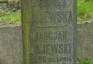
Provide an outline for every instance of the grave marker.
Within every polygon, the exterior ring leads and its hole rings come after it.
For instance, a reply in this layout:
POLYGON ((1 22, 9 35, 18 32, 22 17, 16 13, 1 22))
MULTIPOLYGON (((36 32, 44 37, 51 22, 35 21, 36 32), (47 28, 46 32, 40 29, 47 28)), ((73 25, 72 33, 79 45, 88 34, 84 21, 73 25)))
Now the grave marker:
POLYGON ((24 64, 76 64, 76 0, 26 0, 28 1, 22 0, 22 18, 23 34, 23 38, 24 54, 24 64))

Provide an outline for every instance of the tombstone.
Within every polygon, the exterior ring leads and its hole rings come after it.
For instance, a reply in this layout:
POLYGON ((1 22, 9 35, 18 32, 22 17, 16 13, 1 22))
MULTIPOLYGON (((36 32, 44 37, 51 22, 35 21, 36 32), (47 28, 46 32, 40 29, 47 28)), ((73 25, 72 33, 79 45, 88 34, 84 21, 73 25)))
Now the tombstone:
POLYGON ((76 21, 76 0, 26 0, 28 1, 22 0, 22 21, 23 43, 24 51, 23 49, 24 59, 24 64, 76 64, 76 30, 77 26, 76 21))

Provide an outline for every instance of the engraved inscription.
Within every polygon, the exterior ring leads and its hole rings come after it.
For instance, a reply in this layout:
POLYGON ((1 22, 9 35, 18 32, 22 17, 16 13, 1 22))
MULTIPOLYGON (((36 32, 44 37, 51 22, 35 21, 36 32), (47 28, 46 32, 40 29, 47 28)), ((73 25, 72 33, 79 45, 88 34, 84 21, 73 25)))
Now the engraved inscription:
MULTIPOLYGON (((39 63, 38 64, 42 63, 42 64, 45 63, 52 63, 50 62, 57 63, 61 63, 62 64, 64 61, 64 63, 69 62, 69 64, 72 60, 72 57, 60 56, 61 57, 56 56, 58 57, 53 56, 55 57, 50 56, 52 57, 42 56, 37 56, 37 58, 33 57, 35 58, 31 57, 33 58, 30 58, 35 60, 30 62, 34 64, 36 63, 37 64, 36 61, 37 62, 41 62, 39 63)), ((72 64, 72 63, 71 62, 71 64, 72 64)))
POLYGON ((72 57, 71 56, 72 52, 71 47, 72 49, 72 44, 70 43, 65 44, 67 43, 65 43, 61 44, 63 43, 59 44, 36 44, 33 46, 34 50, 34 54, 33 52, 31 53, 32 55, 31 59, 35 59, 36 60, 30 62, 33 63, 37 62, 44 63, 48 63, 46 62, 50 63, 53 62, 53 63, 57 62, 61 62, 59 63, 66 61, 64 62, 68 61, 71 62, 72 61, 72 57), (35 56, 36 55, 38 56, 35 56))
POLYGON ((66 0, 35 0, 31 1, 32 3, 31 2, 32 6, 33 7, 39 7, 43 10, 54 10, 55 8, 58 9, 65 9, 66 7, 66 0))
POLYGON ((33 32, 32 35, 34 36, 34 40, 65 40, 66 38, 66 31, 47 31, 43 32, 33 32))
POLYGON ((53 44, 49 43, 51 44, 38 44, 34 45, 34 49, 35 53, 33 54, 40 54, 38 55, 47 54, 71 54, 71 46, 72 44, 71 43, 63 44, 53 44))
POLYGON ((74 23, 73 18, 73 9, 72 4, 73 6, 73 0, 32 0, 31 4, 32 14, 31 29, 32 29, 31 34, 31 57, 32 61, 31 59, 31 64, 73 64, 73 21, 74 23))
POLYGON ((47 23, 60 24, 61 22, 61 24, 65 23, 69 23, 72 22, 72 12, 70 11, 41 11, 43 12, 39 15, 37 14, 33 14, 33 22, 31 23, 47 23), (39 16, 41 17, 36 17, 39 16))

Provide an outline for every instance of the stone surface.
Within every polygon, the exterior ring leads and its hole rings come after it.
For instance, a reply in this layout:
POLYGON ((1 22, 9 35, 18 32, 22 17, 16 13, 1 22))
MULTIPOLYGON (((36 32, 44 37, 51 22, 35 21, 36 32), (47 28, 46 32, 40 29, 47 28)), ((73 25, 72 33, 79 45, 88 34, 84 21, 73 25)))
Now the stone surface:
POLYGON ((4 24, 0 24, 0 64, 21 64, 22 60, 22 54, 23 56, 22 51, 22 39, 21 30, 19 26, 14 26, 7 24, 8 25, 4 24))
MULTIPOLYGON (((16 26, 18 27, 9 25, 1 24, 0 25, 0 64, 20 64, 20 63, 22 59, 22 45, 21 42, 22 44, 21 30, 20 26, 16 26), (18 52, 13 52, 16 51, 18 52)), ((85 24, 79 24, 78 27, 78 41, 77 45, 79 46, 77 46, 78 50, 77 53, 78 55, 83 57, 86 58, 93 58, 93 53, 92 55, 93 51, 92 48, 93 50, 93 28, 90 27, 93 27, 93 23, 87 23, 89 24, 83 23, 85 24)))
POLYGON ((61 63, 66 64, 75 64, 75 53, 76 49, 75 46, 76 48, 75 42, 76 44, 75 39, 75 34, 76 36, 75 32, 76 28, 75 29, 76 23, 76 17, 75 12, 76 14, 76 9, 74 8, 76 5, 74 0, 33 0, 30 2, 31 6, 31 10, 32 14, 31 21, 31 37, 30 35, 31 39, 30 38, 31 42, 30 41, 31 48, 31 64, 63 64, 61 63))
POLYGON ((78 55, 85 58, 92 58, 93 60, 93 49, 92 51, 93 47, 93 28, 92 28, 93 26, 93 22, 89 23, 91 22, 86 22, 82 24, 79 24, 78 31, 78 55))

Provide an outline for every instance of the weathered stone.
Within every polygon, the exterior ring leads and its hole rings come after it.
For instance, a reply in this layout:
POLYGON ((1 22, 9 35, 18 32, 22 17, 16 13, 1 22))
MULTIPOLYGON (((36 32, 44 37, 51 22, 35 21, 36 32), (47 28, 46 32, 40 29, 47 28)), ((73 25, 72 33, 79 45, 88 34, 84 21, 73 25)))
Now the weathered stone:
POLYGON ((79 24, 78 31, 78 55, 85 58, 89 58, 93 59, 93 49, 92 51, 93 47, 93 27, 92 29, 93 25, 93 22, 89 23, 91 22, 87 23, 79 24))
POLYGON ((21 64, 21 63, 23 59, 23 55, 22 46, 22 34, 21 36, 22 32, 21 34, 21 28, 19 26, 15 26, 9 25, 0 24, 0 64, 21 64))
POLYGON ((59 64, 76 64, 76 0, 30 0, 32 1, 28 0, 28 1, 23 0, 22 3, 22 13, 23 35, 22 33, 23 37, 24 51, 24 60, 25 64, 59 64), (30 59, 29 57, 30 55, 30 59))
MULTIPOLYGON (((21 61, 23 57, 22 56, 22 45, 21 42, 22 44, 21 30, 20 26, 18 27, 9 25, 1 24, 0 25, 0 64, 20 64, 21 61), (18 52, 13 52, 13 51, 17 51, 18 52), (7 33, 6 34, 6 35, 3 34, 7 33), (12 62, 15 61, 15 63, 12 62), (15 39, 16 37, 16 41, 15 39), (13 59, 14 58, 16 59, 13 59)), ((78 37, 77 35, 78 39, 77 47, 78 49, 77 54, 82 57, 87 58, 93 58, 93 53, 92 55, 93 51, 92 48, 93 50, 93 28, 90 27, 93 27, 93 23, 92 22, 87 24, 86 23, 84 24, 78 24, 78 37)), ((56 52, 52 50, 54 53, 56 52)), ((39 53, 38 50, 37 53, 39 53)))

